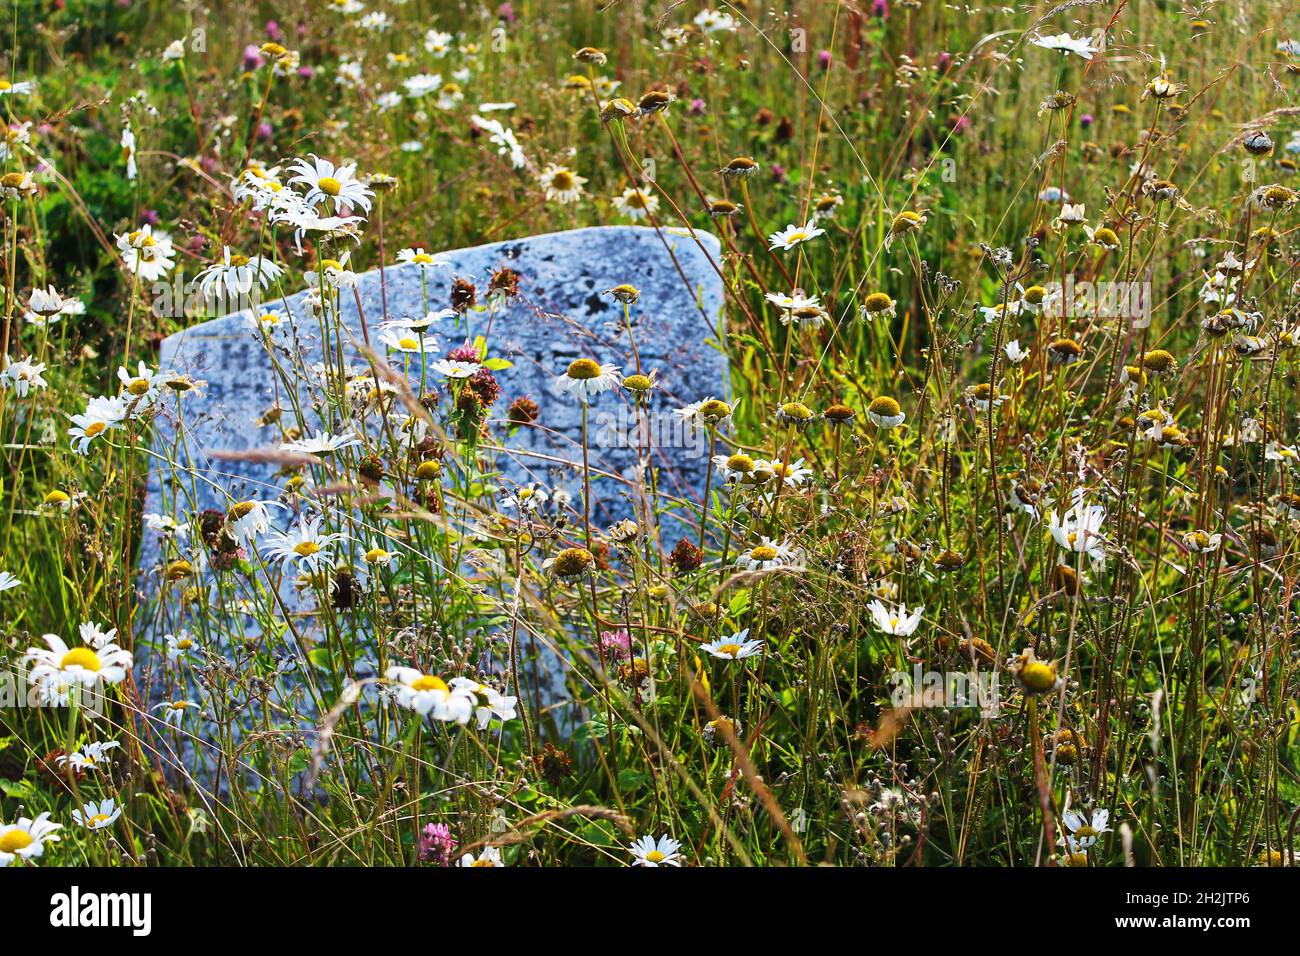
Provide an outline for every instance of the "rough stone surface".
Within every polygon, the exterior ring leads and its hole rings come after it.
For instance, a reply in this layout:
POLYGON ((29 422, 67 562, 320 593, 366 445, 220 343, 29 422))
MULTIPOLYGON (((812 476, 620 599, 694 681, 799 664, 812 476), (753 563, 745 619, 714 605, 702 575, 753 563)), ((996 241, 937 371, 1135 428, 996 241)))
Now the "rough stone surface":
MULTIPOLYGON (((717 345, 722 317, 722 282, 710 261, 721 264, 717 238, 699 233, 699 240, 640 227, 597 227, 524 238, 442 253, 450 267, 426 271, 428 308, 445 308, 454 277, 475 281, 482 302, 492 271, 505 265, 521 274, 520 295, 496 315, 489 330, 484 313, 470 314, 470 335, 487 334, 492 355, 510 359, 514 367, 496 373, 503 392, 491 413, 499 421, 514 398, 529 397, 540 406, 540 428, 518 428, 505 442, 510 452, 499 461, 503 486, 532 480, 571 491, 576 508, 581 506, 581 405, 554 390, 554 378, 575 358, 587 356, 635 372, 637 364, 623 324, 623 307, 605 292, 621 282, 638 286, 642 296, 632 310, 632 330, 641 369, 656 372, 658 385, 652 405, 660 494, 698 501, 703 489, 707 452, 702 434, 683 430, 670 411, 683 404, 727 392, 725 360, 717 345)), ((275 497, 277 465, 213 457, 213 453, 275 449, 280 433, 257 422, 284 394, 246 312, 196 325, 163 340, 158 365, 207 381, 200 395, 184 399, 184 442, 177 443, 175 422, 163 416, 156 425, 154 448, 163 458, 192 464, 184 470, 155 462, 150 474, 146 512, 196 515, 206 508, 226 509, 234 500, 275 497)), ((593 523, 602 527, 633 512, 622 476, 634 475, 638 456, 627 396, 603 394, 591 405, 591 468, 602 476, 593 486, 593 523)), ((426 294, 417 264, 385 267, 382 292, 379 270, 362 274, 356 290, 373 339, 385 312, 392 319, 424 315, 426 294)), ((317 325, 301 292, 271 305, 292 317, 308 365, 322 358, 317 325)), ((158 536, 146 531, 140 565, 144 593, 156 593, 161 554, 158 536)), ((168 699, 174 691, 155 679, 159 659, 138 653, 151 699, 168 699)), ((147 641, 180 626, 164 612, 144 615, 139 632, 147 641)), ((358 342, 362 336, 356 301, 346 289, 340 296, 342 320, 358 342)), ((464 341, 447 319, 435 328, 444 352, 464 341)), ((419 381, 418 357, 407 372, 414 383, 419 381)), ((363 369, 365 358, 353 353, 350 364, 363 369)), ((289 675, 302 663, 289 661, 289 675)), ((400 370, 400 354, 389 361, 400 370)))

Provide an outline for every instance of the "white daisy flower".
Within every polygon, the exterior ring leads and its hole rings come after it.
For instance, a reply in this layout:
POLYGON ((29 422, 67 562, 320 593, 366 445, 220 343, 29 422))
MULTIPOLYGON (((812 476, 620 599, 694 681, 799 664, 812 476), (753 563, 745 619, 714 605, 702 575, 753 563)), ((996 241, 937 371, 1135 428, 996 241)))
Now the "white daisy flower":
POLYGON ((791 225, 769 237, 770 249, 787 251, 802 243, 809 241, 825 234, 825 230, 817 226, 816 218, 807 221, 803 226, 791 225))
POLYGON ((1086 222, 1086 217, 1085 204, 1081 203, 1073 204, 1064 202, 1059 215, 1054 222, 1059 225, 1074 225, 1086 222))
POLYGON ((442 86, 442 75, 421 73, 407 78, 402 82, 407 95, 412 98, 419 98, 437 92, 442 86))
POLYGON ((86 622, 79 625, 78 631, 82 643, 96 649, 104 648, 108 645, 115 643, 117 635, 117 629, 113 628, 106 630, 100 625, 92 622, 86 622))
POLYGON ((6 571, 0 571, 0 592, 12 590, 22 586, 22 582, 10 572, 6 571))
POLYGON ((1086 505, 1082 492, 1075 491, 1075 504, 1060 516, 1054 511, 1049 515, 1049 530, 1059 546, 1068 551, 1086 553, 1094 565, 1099 566, 1105 564, 1106 556, 1101 529, 1107 512, 1102 505, 1086 505))
POLYGON ((580 176, 566 166, 554 164, 549 164, 539 176, 539 182, 545 192, 545 196, 548 201, 555 201, 561 204, 569 204, 578 201, 582 195, 582 187, 588 180, 584 177, 580 176))
POLYGON ((136 137, 128 124, 123 129, 120 140, 121 154, 126 164, 125 174, 128 181, 134 181, 138 174, 138 167, 136 161, 136 137))
POLYGON ((805 465, 805 459, 801 458, 792 463, 787 463, 778 459, 756 461, 756 469, 770 473, 778 480, 782 481, 787 487, 796 488, 811 482, 814 475, 813 470, 805 465))
POLYGON ((67 765, 78 771, 96 770, 105 765, 108 760, 108 752, 121 746, 118 741, 105 741, 103 742, 91 742, 65 756, 60 756, 56 761, 59 766, 67 765))
POLYGON ((299 159, 292 164, 289 171, 297 174, 290 178, 290 182, 304 185, 308 187, 304 200, 307 205, 314 206, 322 201, 331 202, 337 213, 343 206, 363 208, 369 213, 373 192, 355 177, 356 163, 337 166, 332 162, 310 153, 310 161, 299 159))
POLYGON ((464 677, 455 677, 450 683, 451 691, 467 693, 474 698, 474 713, 479 731, 486 729, 493 716, 503 722, 514 719, 517 715, 516 711, 517 697, 503 695, 492 687, 481 684, 464 677))
POLYGON ((629 187, 621 194, 612 198, 611 203, 620 214, 635 222, 644 219, 657 212, 659 205, 659 197, 637 187, 629 187))
POLYGON ((127 408, 120 398, 101 396, 91 399, 85 412, 70 417, 73 426, 67 432, 71 439, 74 450, 80 454, 87 454, 90 443, 96 438, 102 436, 110 429, 121 429, 127 414, 127 408))
POLYGON ((873 622, 882 632, 893 635, 906 637, 914 633, 921 620, 924 608, 919 606, 909 613, 905 605, 890 607, 877 600, 873 600, 866 606, 871 614, 873 622))
POLYGON ((186 714, 200 709, 200 705, 194 702, 182 699, 161 702, 150 709, 156 712, 161 710, 164 723, 178 727, 186 714))
POLYGON ((114 799, 110 797, 98 802, 91 801, 84 804, 80 810, 74 809, 71 814, 75 822, 91 830, 100 830, 110 827, 121 816, 123 808, 116 805, 114 799))
POLYGON ((459 867, 505 867, 499 848, 493 847, 486 847, 476 856, 472 853, 467 853, 462 856, 458 864, 459 867))
POLYGON ((148 368, 142 360, 138 363, 136 373, 132 374, 126 367, 119 367, 117 376, 122 388, 121 395, 129 410, 141 411, 151 405, 157 397, 160 389, 171 374, 148 368))
POLYGON ((1022 348, 1018 340, 1013 340, 1004 345, 1004 351, 1008 361, 1014 365, 1018 365, 1026 360, 1031 350, 1022 348))
POLYGON ((165 537, 184 538, 188 536, 189 523, 178 523, 173 516, 154 513, 146 513, 142 516, 146 527, 151 531, 165 537))
POLYGON ((549 501, 549 495, 537 481, 517 489, 501 491, 500 510, 516 509, 522 514, 530 514, 536 512, 549 501))
POLYGON ((32 173, 28 171, 20 174, 10 174, 0 177, 0 197, 12 200, 17 200, 34 195, 37 191, 36 181, 32 173))
POLYGON ((44 853, 44 844, 48 842, 57 842, 60 838, 53 833, 63 827, 49 821, 50 812, 43 812, 34 820, 26 817, 20 818, 16 824, 0 825, 0 867, 10 866, 18 857, 28 862, 39 857, 44 853))
POLYGON ((470 118, 472 123, 488 134, 490 142, 497 146, 499 155, 507 156, 515 169, 524 169, 528 164, 528 160, 516 138, 514 131, 506 127, 498 121, 476 115, 470 118))
POLYGON ((770 292, 766 294, 765 298, 784 312, 791 312, 798 309, 807 308, 816 308, 820 305, 818 296, 808 296, 797 290, 790 294, 770 292))
POLYGON ((380 332, 379 339, 389 350, 409 354, 427 354, 436 353, 441 349, 438 338, 407 326, 398 325, 380 332))
POLYGON ((285 188, 280 179, 280 166, 268 167, 254 160, 231 182, 231 193, 237 201, 252 200, 255 209, 260 210, 267 208, 285 188))
POLYGON ((665 834, 656 840, 653 836, 642 836, 628 849, 635 859, 633 865, 648 867, 670 866, 680 867, 682 863, 680 843, 665 834))
POLYGON ((174 662, 188 657, 195 647, 195 641, 189 631, 183 631, 179 634, 167 634, 163 636, 166 646, 166 653, 168 660, 174 662))
POLYGON ((450 379, 466 379, 471 377, 479 371, 482 367, 480 363, 455 360, 442 359, 435 362, 430 366, 434 371, 450 379))
POLYGON ((760 543, 739 553, 734 560, 734 564, 750 572, 759 572, 768 571, 789 563, 793 557, 793 549, 784 543, 775 541, 763 536, 760 543))
POLYGON ((1066 54, 1073 54, 1089 60, 1102 49, 1098 46, 1094 46, 1089 38, 1073 38, 1067 32, 1056 35, 1037 35, 1030 38, 1030 42, 1034 45, 1046 49, 1053 50, 1066 54))
POLYGON ((51 285, 44 289, 37 287, 33 289, 29 296, 28 307, 31 312, 40 317, 45 318, 62 313, 70 302, 51 285))
POLYGON ((335 436, 318 428, 313 436, 282 443, 279 449, 283 451, 317 455, 326 455, 363 443, 355 434, 343 433, 335 436))
POLYGON ((1222 539, 1222 533, 1209 533, 1200 529, 1195 529, 1184 533, 1182 540, 1191 553, 1212 553, 1218 550, 1221 545, 1222 539))
POLYGON ((456 109, 464 100, 464 94, 459 84, 455 82, 447 82, 440 88, 438 97, 434 104, 437 109, 445 112, 456 109))
POLYGON ((154 232, 151 225, 145 224, 138 229, 115 237, 117 247, 127 270, 144 282, 155 282, 173 269, 175 253, 170 235, 162 231, 154 232))
POLYGON ((26 398, 32 389, 46 389, 49 383, 42 377, 47 365, 34 362, 28 357, 12 361, 8 355, 3 355, 3 368, 0 372, 0 386, 12 387, 19 398, 26 398))
POLYGON ((246 500, 234 504, 228 509, 226 517, 227 527, 236 539, 250 545, 255 543, 258 536, 269 531, 272 524, 270 506, 280 507, 277 502, 265 502, 254 500, 246 500))
POLYGON ((470 692, 462 687, 452 687, 436 675, 428 675, 412 667, 393 666, 385 672, 386 679, 398 682, 394 696, 399 705, 439 721, 467 724, 473 715, 478 702, 470 692))
POLYGON ((270 220, 275 224, 286 224, 294 227, 294 240, 299 252, 302 252, 303 237, 309 233, 337 233, 365 220, 360 216, 320 216, 312 207, 306 206, 294 193, 295 199, 275 207, 270 212, 270 220))
POLYGON ((868 418, 880 429, 887 430, 899 427, 905 420, 905 416, 896 400, 891 397, 882 395, 875 398, 869 405, 866 413, 868 418))
POLYGON ((737 20, 732 14, 712 9, 705 9, 696 15, 693 22, 706 33, 725 32, 731 32, 736 30, 738 26, 737 20))
POLYGON ((215 263, 199 273, 197 280, 201 291, 206 295, 220 294, 223 288, 231 296, 247 295, 257 285, 264 289, 282 276, 284 269, 272 261, 260 256, 246 256, 231 252, 230 247, 224 246, 222 261, 215 263))
POLYGON ((336 533, 325 533, 321 531, 321 516, 302 516, 297 527, 283 533, 273 533, 269 535, 263 552, 267 559, 284 563, 297 562, 299 570, 314 573, 331 563, 330 548, 337 542, 343 540, 343 535, 336 533))
POLYGON ((1070 854, 1078 853, 1095 845, 1100 835, 1111 830, 1108 825, 1109 811, 1103 808, 1093 810, 1090 820, 1087 815, 1071 809, 1066 809, 1062 814, 1063 831, 1057 840, 1060 845, 1068 847, 1070 854))
POLYGON ((710 642, 701 645, 701 649, 717 659, 739 660, 759 654, 762 650, 763 642, 758 640, 747 640, 749 629, 745 629, 728 637, 720 637, 710 642))
POLYGON ((30 142, 32 124, 31 120, 20 123, 13 123, 0 129, 0 161, 7 159, 16 153, 19 147, 30 142))
POLYGON ((101 681, 105 684, 117 684, 125 679, 132 665, 132 654, 112 643, 96 648, 82 645, 71 649, 58 635, 46 634, 43 638, 49 649, 29 648, 23 656, 24 665, 29 668, 29 680, 39 687, 44 701, 66 704, 72 689, 92 689, 101 681))
POLYGON ((672 414, 681 419, 692 428, 696 429, 712 427, 723 429, 730 427, 735 409, 733 405, 711 396, 672 410, 672 414))
POLYGON ((453 48, 454 38, 453 34, 435 29, 430 29, 425 33, 424 44, 425 50, 438 58, 446 56, 453 48))
POLYGON ((408 247, 399 251, 397 255, 397 263, 409 263, 419 265, 423 268, 440 267, 446 268, 450 266, 449 261, 442 257, 436 256, 427 252, 421 247, 408 247))
POLYGON ((4 79, 0 79, 0 96, 29 95, 35 90, 35 84, 33 81, 23 81, 12 83, 4 79))
POLYGON ((621 382, 620 367, 608 364, 601 364, 590 358, 582 358, 572 361, 566 371, 555 379, 555 387, 558 392, 574 396, 584 403, 588 403, 591 397, 613 388, 617 388, 621 382))
POLYGON ((389 319, 380 324, 382 330, 413 330, 417 332, 422 332, 445 319, 458 315, 454 309, 445 308, 440 310, 427 312, 422 316, 410 316, 399 319, 389 319))

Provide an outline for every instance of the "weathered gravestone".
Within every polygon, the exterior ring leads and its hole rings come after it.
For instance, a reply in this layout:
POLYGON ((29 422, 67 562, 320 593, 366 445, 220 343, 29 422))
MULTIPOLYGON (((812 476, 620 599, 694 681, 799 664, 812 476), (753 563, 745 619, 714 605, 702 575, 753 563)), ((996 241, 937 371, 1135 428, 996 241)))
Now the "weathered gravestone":
MULTIPOLYGON (((702 232, 695 238, 638 227, 597 227, 543 235, 442 253, 446 269, 402 264, 378 270, 360 275, 355 298, 347 288, 339 295, 340 317, 354 341, 362 341, 356 298, 364 311, 373 338, 386 312, 390 319, 417 317, 446 305, 454 278, 470 279, 483 297, 491 273, 505 265, 520 275, 519 295, 497 310, 489 332, 482 314, 469 320, 471 335, 489 335, 490 353, 514 364, 496 373, 502 392, 488 420, 508 451, 497 459, 503 488, 534 481, 569 492, 580 515, 582 490, 581 405, 555 389, 554 380, 573 359, 586 356, 634 371, 633 349, 624 326, 623 306, 606 291, 625 282, 640 288, 640 301, 631 309, 632 333, 641 368, 658 375, 650 419, 660 495, 698 501, 703 491, 708 454, 703 435, 685 428, 671 410, 702 398, 727 394, 726 361, 718 347, 723 303, 718 240, 702 232), (539 405, 538 427, 502 428, 508 404, 525 396, 539 405)), ((183 398, 183 421, 170 413, 157 420, 145 511, 196 522, 205 509, 225 510, 238 500, 275 498, 284 485, 276 463, 256 459, 257 452, 276 449, 282 437, 276 426, 260 424, 268 408, 290 405, 249 313, 238 313, 191 327, 162 341, 158 366, 207 382, 197 395, 183 398), (225 457, 232 452, 253 453, 239 460, 225 457)), ((154 703, 182 698, 202 702, 218 690, 206 677, 201 688, 166 664, 164 636, 190 627, 188 606, 163 589, 161 572, 171 552, 158 533, 146 529, 139 562, 145 600, 137 630, 137 675, 143 700, 154 703)), ((634 513, 629 488, 639 486, 637 426, 626 393, 605 394, 593 400, 589 424, 590 466, 594 476, 592 522, 601 527, 634 513)), ((243 732, 314 729, 314 714, 304 712, 303 680, 311 679, 309 664, 290 650, 277 683, 262 701, 234 702, 243 732)), ((213 777, 212 722, 182 720, 183 734, 160 735, 158 759, 202 783, 213 777)), ((304 292, 266 304, 289 317, 307 368, 322 360, 319 326, 304 292)), ((445 352, 465 340, 448 318, 433 328, 445 352)), ((562 662, 551 656, 548 699, 563 691, 562 662)), ((251 642, 261 631, 253 618, 243 617, 229 628, 251 642)), ((291 510, 273 510, 276 531, 297 522, 291 510)), ((347 345, 349 367, 367 369, 366 358, 347 345)), ((209 647, 205 657, 237 660, 228 647, 209 647)), ((290 612, 302 605, 287 584, 281 596, 290 612)), ((241 618, 239 605, 203 611, 241 618)), ((417 356, 407 371, 413 385, 421 376, 417 356)), ((394 353, 388 365, 400 371, 403 357, 394 353)), ((314 626, 308 614, 296 626, 309 630, 314 626)), ((199 588, 212 572, 201 568, 199 588)))

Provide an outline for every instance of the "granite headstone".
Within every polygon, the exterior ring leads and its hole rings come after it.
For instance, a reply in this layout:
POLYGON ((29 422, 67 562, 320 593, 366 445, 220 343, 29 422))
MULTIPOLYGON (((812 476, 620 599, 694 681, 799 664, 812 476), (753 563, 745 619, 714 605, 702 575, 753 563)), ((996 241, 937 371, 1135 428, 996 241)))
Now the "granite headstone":
MULTIPOLYGON (((491 353, 513 364, 495 373, 502 390, 488 421, 505 450, 495 461, 503 488, 534 481, 567 491, 581 509, 581 405, 555 389, 554 378, 579 356, 657 375, 651 415, 659 493, 666 498, 698 500, 703 491, 707 455, 700 436, 669 412, 689 402, 727 394, 727 365, 720 347, 723 313, 719 242, 706 232, 691 236, 640 227, 595 227, 548 234, 440 253, 445 266, 395 265, 358 275, 355 291, 344 289, 338 301, 345 334, 329 344, 342 343, 350 366, 365 366, 366 359, 347 343, 362 340, 359 303, 373 340, 382 320, 415 317, 448 304, 451 285, 457 277, 475 283, 481 300, 493 271, 506 266, 520 276, 518 295, 494 311, 490 330, 482 312, 433 326, 445 352, 471 336, 487 335, 491 353), (529 398, 539 406, 538 427, 504 428, 507 406, 517 398, 529 398), (623 306, 607 291, 625 282, 638 287, 641 299, 631 308, 631 342, 625 326, 623 306)), ((157 419, 145 511, 196 521, 204 509, 226 510, 236 500, 273 497, 281 488, 275 461, 259 460, 257 452, 276 448, 282 436, 276 426, 263 423, 269 409, 284 404, 285 376, 278 376, 248 313, 237 313, 190 327, 163 340, 157 365, 207 383, 183 403, 183 422, 168 414, 157 419), (232 460, 228 453, 251 453, 232 460)), ((589 425, 593 493, 592 522, 601 527, 635 512, 628 488, 640 486, 637 420, 624 393, 593 400, 589 425)), ((137 680, 150 703, 204 692, 164 674, 162 636, 185 627, 168 600, 157 601, 166 554, 159 534, 146 528, 139 561, 144 602, 137 629, 137 680)), ((305 292, 262 304, 288 316, 306 368, 323 358, 319 331, 305 292)), ((160 743, 162 763, 180 764, 194 779, 211 778, 210 743, 203 721, 187 726, 186 744, 160 743)), ((279 717, 301 708, 292 686, 304 680, 305 661, 289 659, 283 668, 279 717)), ((563 691, 562 661, 551 658, 548 695, 563 691)), ((263 725, 262 707, 250 706, 241 718, 250 730, 263 725)), ((420 378, 418 356, 406 369, 412 382, 420 378)), ((298 714, 302 731, 312 730, 312 714, 298 714)), ((389 366, 401 370, 403 357, 395 352, 389 366)), ((256 625, 244 621, 236 630, 256 631, 256 625)), ((291 520, 277 513, 277 528, 291 520)))

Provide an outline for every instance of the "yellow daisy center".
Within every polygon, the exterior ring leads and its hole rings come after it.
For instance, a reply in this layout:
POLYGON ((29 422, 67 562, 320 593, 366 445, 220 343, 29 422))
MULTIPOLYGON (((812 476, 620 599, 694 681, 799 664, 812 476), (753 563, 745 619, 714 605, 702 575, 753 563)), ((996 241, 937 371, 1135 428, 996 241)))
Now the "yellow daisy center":
POLYGON ((60 667, 64 669, 76 666, 89 671, 98 672, 102 666, 99 658, 95 651, 86 647, 78 647, 68 651, 61 660, 60 667))
POLYGON ((595 361, 588 358, 574 360, 569 366, 566 374, 571 378, 581 380, 588 380, 596 378, 601 374, 601 366, 595 361))
POLYGON ((647 862, 660 863, 666 859, 666 855, 658 850, 653 850, 644 855, 647 862))
POLYGON ((419 342, 414 336, 403 336, 398 341, 399 346, 404 349, 411 350, 418 350, 420 346, 419 342))
MULTIPOLYGON (((719 646, 718 652, 725 655, 734 655, 740 651, 740 644, 731 643, 727 643, 719 646)), ((661 854, 659 858, 663 858, 661 854)))
POLYGON ((320 552, 320 545, 314 541, 302 541, 293 548, 294 552, 303 557, 309 557, 320 552))
MULTIPOLYGON (((0 852, 13 853, 28 847, 33 843, 33 839, 29 833, 20 829, 14 829, 0 836, 0 852)), ((7 83, 0 88, 8 87, 7 83)))
POLYGON ((341 182, 335 178, 326 176, 319 179, 317 185, 320 190, 330 196, 336 197, 340 194, 342 187, 341 182))
POLYGON ((420 691, 428 691, 439 690, 444 692, 448 690, 448 686, 441 678, 431 675, 423 675, 411 682, 410 686, 413 690, 420 691))
POLYGON ((869 407, 869 411, 874 414, 883 417, 896 417, 900 412, 900 407, 897 401, 890 397, 886 396, 880 396, 873 400, 869 407))
POLYGON ((777 550, 769 546, 761 545, 751 549, 751 556, 754 560, 763 561, 768 561, 774 559, 777 555, 777 550))

